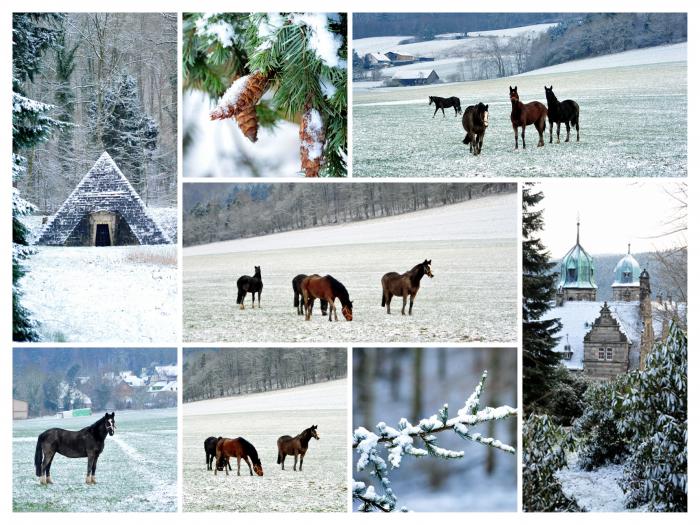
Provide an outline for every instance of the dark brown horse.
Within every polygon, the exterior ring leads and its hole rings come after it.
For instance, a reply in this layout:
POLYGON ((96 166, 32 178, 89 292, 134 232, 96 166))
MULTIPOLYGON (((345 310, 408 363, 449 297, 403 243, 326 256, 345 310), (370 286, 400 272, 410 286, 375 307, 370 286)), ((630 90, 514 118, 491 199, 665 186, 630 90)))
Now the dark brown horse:
POLYGON ((352 313, 353 303, 350 301, 348 292, 344 285, 329 275, 322 277, 317 274, 306 277, 301 284, 301 288, 304 300, 306 317, 307 321, 311 319, 314 298, 322 299, 327 301, 330 307, 328 315, 329 321, 332 321, 334 315, 336 321, 338 321, 335 299, 338 298, 341 304, 341 311, 347 321, 352 321, 353 317, 352 313))
MULTIPOLYGON (((294 306, 297 310, 298 315, 304 315, 304 304, 303 295, 301 289, 301 282, 308 276, 305 274, 299 274, 292 279, 292 284, 294 296, 294 300, 293 302, 294 306)), ((328 303, 325 299, 321 299, 321 311, 323 316, 326 316, 328 308, 328 303)), ((312 303, 314 301, 312 298, 312 303)))
POLYGON ((479 155, 482 149, 485 132, 489 122, 488 106, 480 102, 476 105, 467 107, 464 112, 462 119, 462 124, 467 134, 462 142, 470 146, 470 151, 475 155, 479 155))
POLYGON ((435 111, 433 117, 433 119, 438 110, 442 110, 443 114, 443 117, 445 117, 445 113, 444 108, 454 107, 455 112, 455 116, 462 113, 461 107, 461 103, 459 98, 455 96, 445 98, 437 96, 429 96, 429 106, 435 103, 435 111))
POLYGON ((552 135, 553 123, 557 123, 557 143, 560 143, 560 125, 564 121, 567 133, 565 142, 569 142, 570 138, 570 128, 575 127, 577 134, 576 140, 579 141, 579 104, 572 100, 559 101, 553 91, 553 85, 548 88, 544 85, 548 108, 549 131, 550 137, 550 145, 552 142, 552 135))
POLYGON ((294 465, 293 470, 296 471, 297 459, 300 455, 299 470, 300 472, 302 469, 304 457, 308 448, 308 444, 311 438, 320 439, 317 429, 317 425, 312 425, 294 437, 288 435, 284 435, 277 439, 278 453, 277 463, 281 465, 284 471, 284 462, 287 455, 294 455, 294 465))
MULTIPOLYGON (((212 465, 213 461, 216 456, 216 447, 218 442, 225 438, 212 436, 205 439, 204 444, 205 454, 206 458, 207 470, 212 470, 212 465)), ((217 463, 216 468, 219 470, 223 470, 223 466, 217 463)), ((229 463, 227 459, 226 465, 229 471, 231 470, 230 461, 229 463)))
POLYGON ((522 138, 523 150, 526 146, 525 139, 525 130, 528 125, 533 123, 539 134, 539 138, 538 147, 544 146, 544 132, 546 127, 547 109, 543 104, 537 101, 530 102, 526 104, 521 102, 517 90, 517 86, 514 88, 509 86, 512 107, 511 114, 511 121, 514 132, 515 140, 515 149, 518 149, 518 127, 522 127, 522 138))
POLYGON ((386 273, 381 280, 383 291, 381 307, 386 306, 387 314, 390 314, 390 304, 393 296, 400 296, 403 298, 402 315, 405 315, 405 308, 408 296, 410 298, 409 315, 412 315, 412 309, 415 297, 419 289, 421 280, 424 275, 428 275, 431 279, 434 277, 430 266, 432 261, 426 259, 408 271, 402 274, 395 272, 386 273))
POLYGON ((252 297, 252 308, 254 308, 255 300, 255 294, 258 293, 258 307, 261 308, 260 299, 261 293, 263 288, 263 284, 261 276, 261 270, 260 266, 254 266, 254 276, 242 275, 237 281, 237 285, 238 291, 236 304, 240 304, 240 309, 244 310, 244 300, 247 293, 251 293, 252 297))
MULTIPOLYGON (((257 451, 253 445, 242 437, 233 439, 225 438, 219 440, 216 447, 216 465, 227 465, 229 457, 237 457, 237 473, 240 477, 240 472, 241 458, 245 461, 249 468, 251 477, 254 471, 259 476, 263 476, 263 469, 257 451)), ((216 467, 214 471, 215 476, 218 470, 216 467)), ((224 469, 228 475, 228 469, 224 469)))

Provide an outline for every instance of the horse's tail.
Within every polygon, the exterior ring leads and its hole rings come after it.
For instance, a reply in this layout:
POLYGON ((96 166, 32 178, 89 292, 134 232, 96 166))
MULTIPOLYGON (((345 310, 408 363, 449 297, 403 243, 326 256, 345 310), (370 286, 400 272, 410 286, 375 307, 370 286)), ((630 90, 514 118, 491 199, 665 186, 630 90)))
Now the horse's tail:
POLYGON ((299 294, 298 294, 295 289, 294 296, 294 301, 293 305, 298 308, 299 306, 299 294))
POLYGON ((278 447, 277 465, 282 463, 282 457, 281 452, 278 447))
POLYGON ((239 287, 238 285, 238 290, 236 304, 242 304, 245 293, 240 285, 239 287))
POLYGON ((386 303, 386 297, 384 291, 382 293, 382 297, 381 306, 384 307, 385 307, 386 303))
POLYGON ((466 145, 470 144, 471 140, 470 134, 468 132, 465 136, 465 137, 462 142, 466 145))
POLYGON ((36 476, 41 476, 42 472, 41 471, 41 467, 43 459, 43 454, 42 445, 43 435, 40 435, 37 441, 35 452, 34 462, 35 466, 36 476))

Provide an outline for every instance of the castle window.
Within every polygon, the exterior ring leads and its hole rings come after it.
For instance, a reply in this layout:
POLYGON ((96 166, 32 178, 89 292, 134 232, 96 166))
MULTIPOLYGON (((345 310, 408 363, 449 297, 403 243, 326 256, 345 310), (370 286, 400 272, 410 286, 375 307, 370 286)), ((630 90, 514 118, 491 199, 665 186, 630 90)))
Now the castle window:
POLYGON ((576 268, 568 268, 567 271, 568 280, 569 282, 574 281, 576 281, 576 268))
POLYGON ((607 348, 606 350, 606 354, 605 359, 609 361, 612 361, 613 359, 613 349, 611 348, 607 348))
POLYGON ((565 360, 571 360, 573 355, 572 348, 571 350, 571 345, 567 344, 564 347, 564 349, 563 356, 565 360))
POLYGON ((598 351, 598 360, 605 360, 605 349, 603 348, 599 348, 598 351))

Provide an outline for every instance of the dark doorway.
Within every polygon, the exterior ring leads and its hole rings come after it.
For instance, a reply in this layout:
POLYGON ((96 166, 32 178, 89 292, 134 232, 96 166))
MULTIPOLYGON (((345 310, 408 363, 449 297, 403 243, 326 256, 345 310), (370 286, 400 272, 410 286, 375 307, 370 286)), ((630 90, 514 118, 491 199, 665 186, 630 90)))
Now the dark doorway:
POLYGON ((107 224, 97 224, 96 229, 95 246, 111 246, 109 227, 107 224))

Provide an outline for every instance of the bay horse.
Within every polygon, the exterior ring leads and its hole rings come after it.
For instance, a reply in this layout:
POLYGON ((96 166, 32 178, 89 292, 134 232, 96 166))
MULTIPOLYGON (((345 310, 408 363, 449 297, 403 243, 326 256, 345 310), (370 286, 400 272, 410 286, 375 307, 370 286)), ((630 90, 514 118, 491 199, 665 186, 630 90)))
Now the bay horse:
POLYGON ((317 274, 313 274, 302 280, 301 287, 304 300, 305 310, 305 318, 307 321, 311 319, 314 298, 325 299, 328 303, 330 307, 328 314, 329 321, 333 321, 333 315, 338 322, 337 310, 335 304, 335 299, 338 298, 341 304, 341 312, 347 321, 352 321, 353 318, 352 313, 353 304, 350 300, 348 292, 344 285, 330 275, 322 277, 317 274))
MULTIPOLYGON (((292 280, 292 284, 294 295, 294 300, 293 302, 294 306, 297 310, 298 315, 304 315, 304 305, 303 294, 301 290, 301 282, 308 276, 305 274, 299 274, 292 280)), ((322 316, 326 316, 328 307, 328 301, 324 299, 321 299, 321 308, 322 316)))
MULTIPOLYGON (((253 445, 242 437, 239 437, 234 439, 224 438, 219 439, 216 446, 216 459, 217 465, 223 465, 228 464, 229 457, 236 457, 237 461, 237 473, 240 477, 240 472, 241 458, 245 461, 249 468, 251 477, 254 471, 259 476, 263 476, 263 468, 256 449, 253 445)), ((224 469, 228 477, 229 474, 228 469, 224 469)), ((214 474, 217 474, 218 469, 214 469, 214 474)))
POLYGON ((565 124, 567 134, 565 142, 569 142, 570 138, 570 127, 575 127, 577 134, 577 143, 579 140, 579 104, 572 100, 565 100, 560 102, 554 94, 552 85, 548 88, 544 86, 548 109, 550 144, 552 143, 552 133, 553 123, 557 123, 557 143, 560 143, 560 126, 562 122, 565 124))
POLYGON ((251 293, 252 297, 252 308, 254 308, 255 300, 255 294, 258 293, 258 307, 261 308, 260 300, 260 296, 263 288, 263 284, 261 276, 261 270, 260 266, 254 266, 254 275, 252 276, 242 275, 237 281, 238 293, 236 303, 240 305, 240 309, 244 310, 244 300, 247 293, 251 293))
POLYGON ((525 138, 525 130, 528 125, 533 123, 539 134, 539 138, 538 147, 544 146, 544 132, 546 127, 547 109, 543 104, 537 101, 530 102, 526 104, 521 102, 517 90, 517 86, 514 88, 509 86, 512 107, 511 114, 511 121, 514 132, 515 140, 515 149, 518 149, 518 127, 522 127, 522 137, 523 149, 526 149, 525 138))
POLYGON ((435 103, 435 111, 433 117, 433 119, 438 110, 442 110, 443 114, 443 117, 445 117, 445 113, 444 108, 454 107, 455 112, 455 116, 462 113, 460 99, 455 96, 445 98, 437 96, 429 96, 429 106, 435 103))
POLYGON ((403 298, 402 315, 405 315, 405 308, 408 296, 410 297, 409 315, 412 315, 412 309, 415 297, 419 289, 421 280, 424 275, 428 275, 431 278, 435 277, 431 269, 431 260, 425 259, 423 262, 418 264, 408 271, 402 274, 395 272, 386 273, 381 280, 383 290, 381 307, 386 306, 387 314, 390 314, 390 304, 393 296, 400 296, 403 298))
MULTIPOLYGON (((212 465, 213 461, 216 456, 216 447, 219 440, 224 439, 221 437, 216 437, 212 436, 207 438, 204 442, 204 446, 206 458, 207 470, 212 470, 212 465)), ((216 468, 219 470, 223 470, 224 466, 217 463, 216 468)), ((230 462, 226 461, 228 470, 231 470, 230 462)))
POLYGON ((78 431, 74 431, 57 428, 52 428, 45 431, 38 436, 34 459, 36 475, 42 485, 53 484, 50 472, 52 462, 56 453, 69 458, 78 458, 87 457, 87 471, 85 484, 96 484, 95 474, 97 460, 104 449, 104 445, 107 435, 113 436, 116 430, 115 413, 107 413, 94 423, 78 431))
POLYGON ((317 429, 317 425, 312 425, 294 437, 288 435, 284 435, 278 438, 277 442, 278 452, 277 464, 280 464, 283 471, 285 459, 287 455, 294 455, 294 463, 293 470, 296 471, 297 459, 300 455, 299 467, 299 471, 302 471, 304 457, 308 449, 308 445, 311 438, 320 439, 317 429))
POLYGON ((480 102, 476 105, 468 106, 465 110, 462 119, 462 125, 466 132, 466 135, 463 141, 464 144, 468 144, 471 152, 475 155, 480 155, 484 136, 489 120, 488 106, 480 102))

